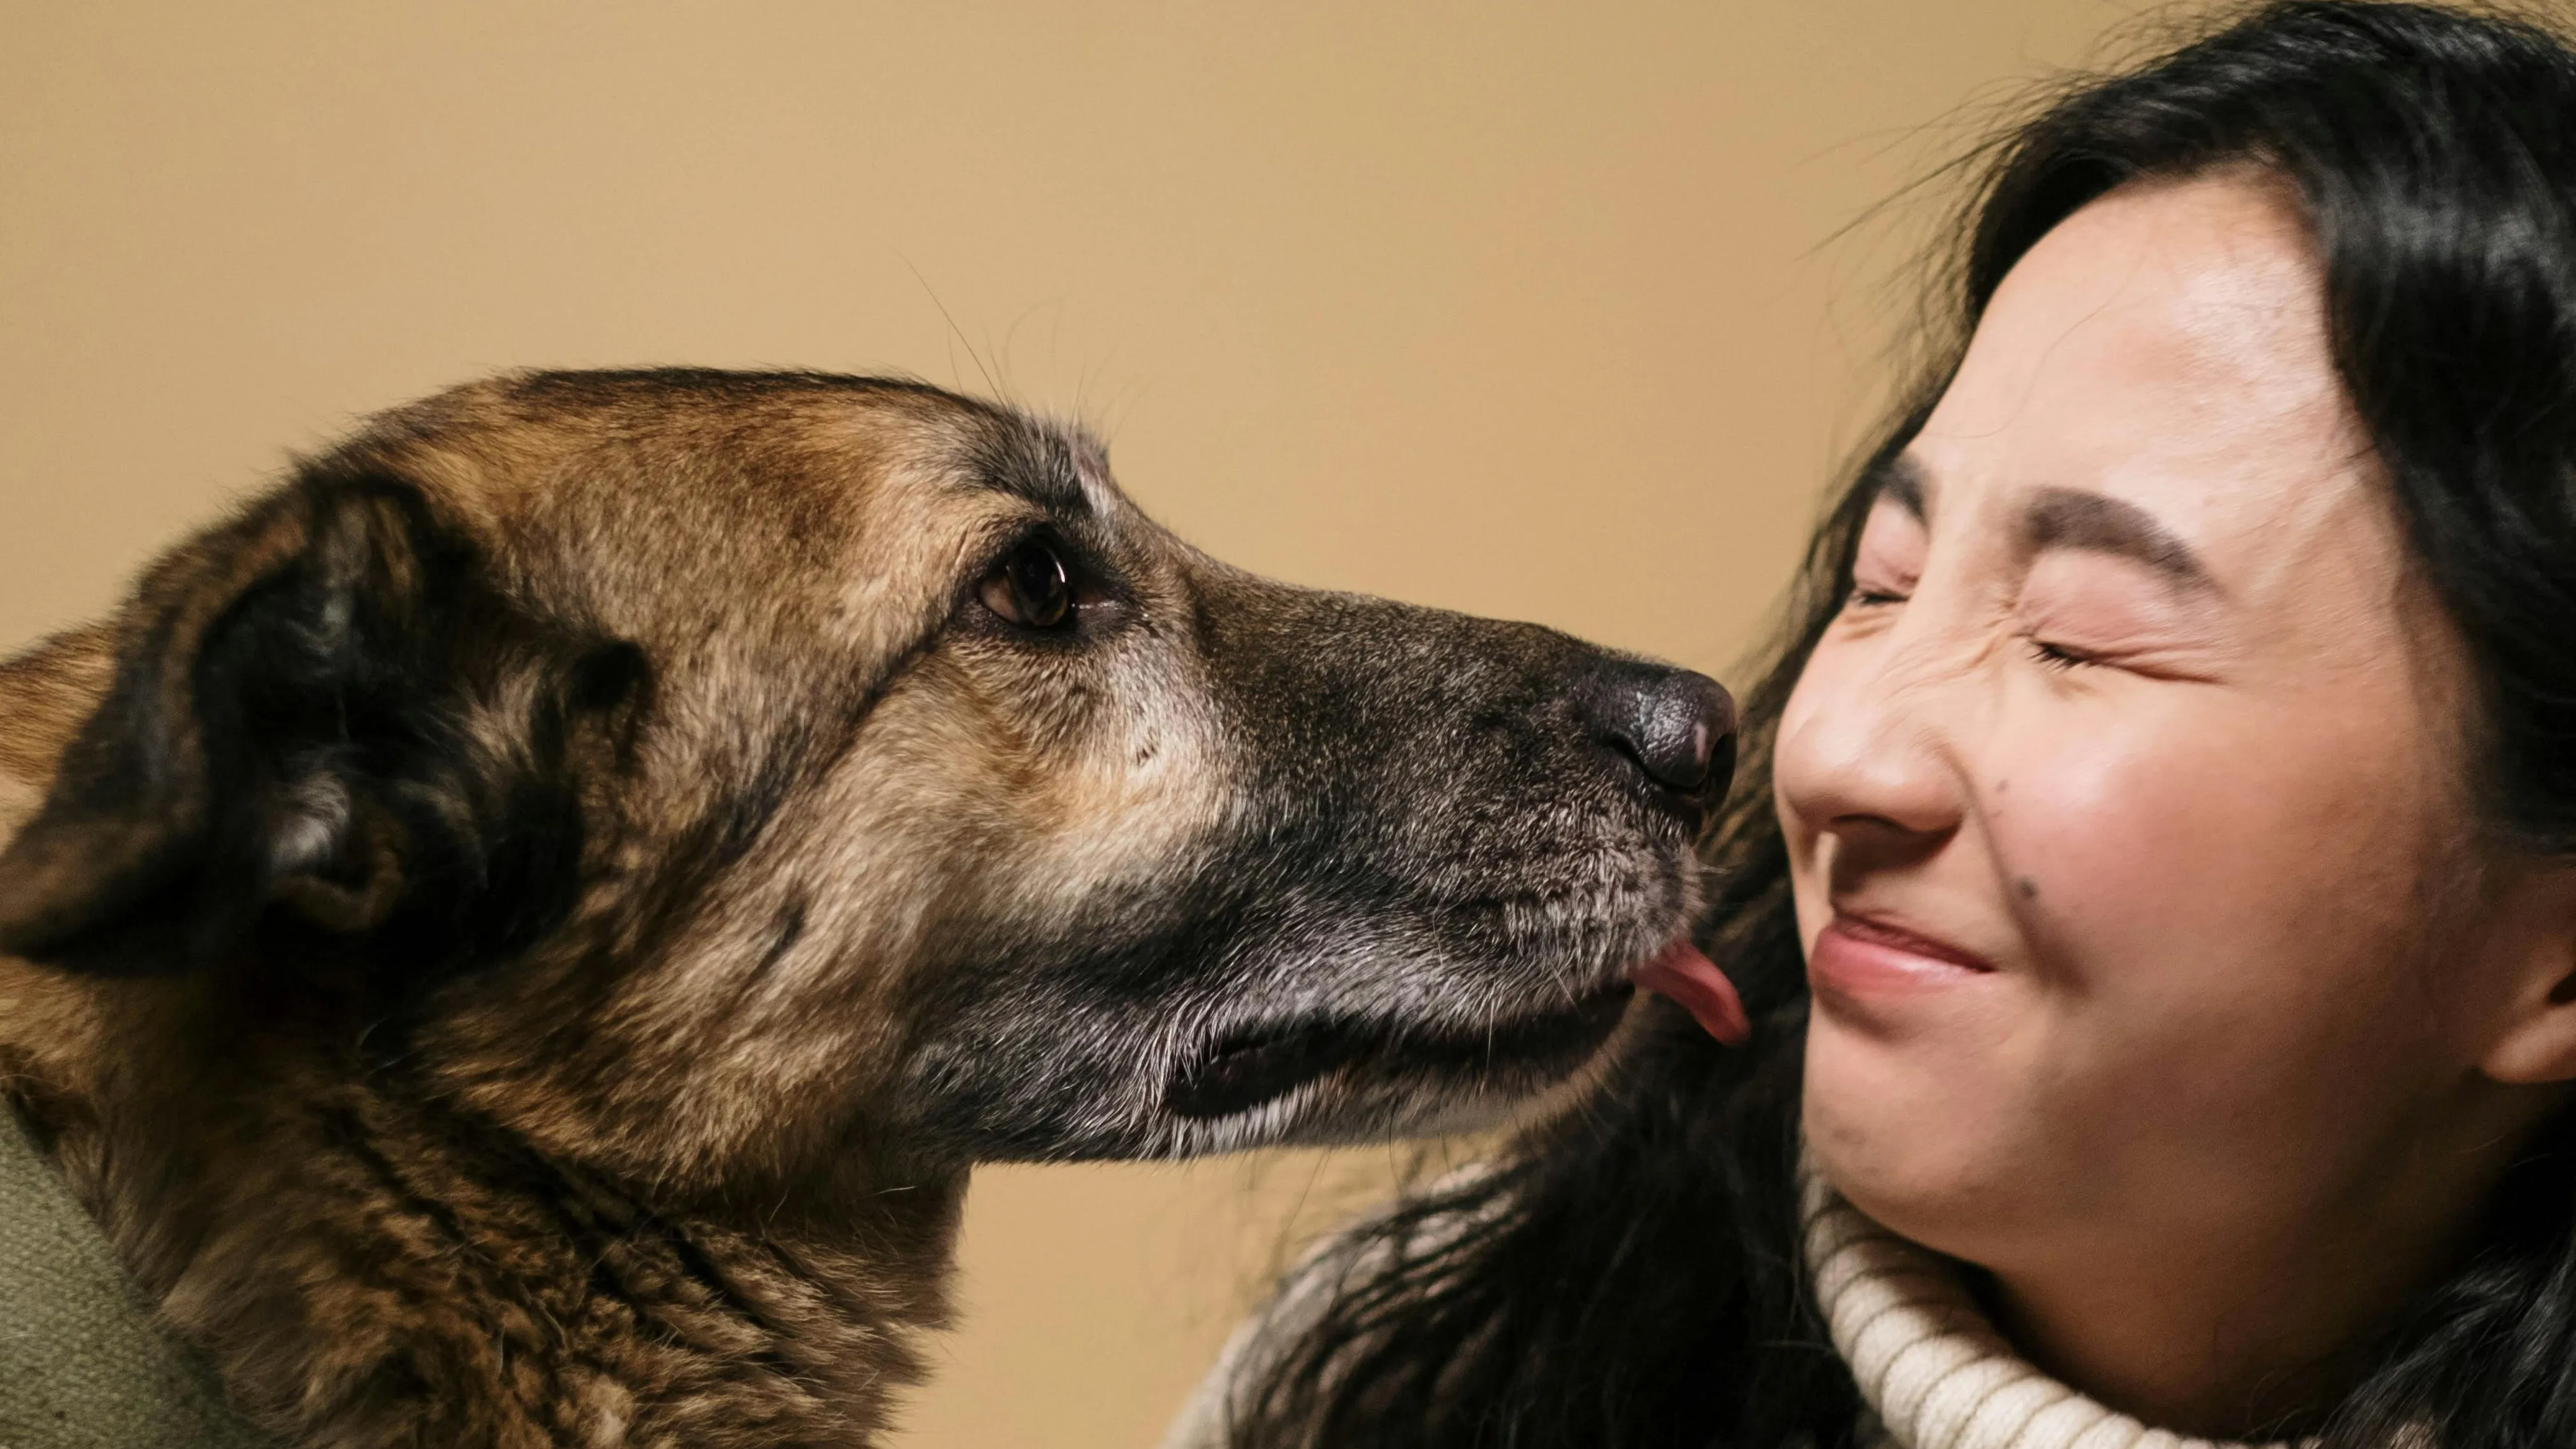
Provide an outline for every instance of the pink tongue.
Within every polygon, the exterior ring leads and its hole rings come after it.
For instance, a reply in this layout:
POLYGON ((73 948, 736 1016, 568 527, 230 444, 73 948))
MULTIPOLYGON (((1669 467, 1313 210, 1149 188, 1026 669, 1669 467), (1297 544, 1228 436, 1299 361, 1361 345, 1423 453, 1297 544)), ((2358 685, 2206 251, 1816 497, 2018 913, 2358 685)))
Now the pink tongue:
POLYGON ((1634 972, 1634 985, 1664 996, 1683 1006, 1715 1039, 1733 1046, 1749 1039, 1750 1023, 1735 988, 1707 957, 1687 941, 1678 941, 1634 972))

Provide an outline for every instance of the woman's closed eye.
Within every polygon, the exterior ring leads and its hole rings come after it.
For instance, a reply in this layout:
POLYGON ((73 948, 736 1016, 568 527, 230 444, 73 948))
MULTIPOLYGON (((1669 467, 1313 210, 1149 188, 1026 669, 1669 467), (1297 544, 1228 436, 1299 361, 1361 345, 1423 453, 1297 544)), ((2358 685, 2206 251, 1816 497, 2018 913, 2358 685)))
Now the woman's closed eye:
POLYGON ((1928 543, 1922 523, 1895 503, 1883 501, 1874 508, 1866 521, 1854 560, 1852 586, 1844 604, 1847 610, 1883 608, 1903 603, 1910 599, 1919 581, 1928 543))
POLYGON ((2063 645, 2032 637, 2027 641, 2035 661, 2044 668, 2064 671, 2092 665, 2097 662, 2094 657, 2063 645))
POLYGON ((2117 668, 2152 677, 2205 678, 2211 661, 2211 630, 2200 606, 2180 598, 2154 574, 2128 561, 2101 554, 2075 550, 2043 554, 2033 562, 2021 586, 2015 627, 2033 664, 2060 675, 2100 667, 2117 668))

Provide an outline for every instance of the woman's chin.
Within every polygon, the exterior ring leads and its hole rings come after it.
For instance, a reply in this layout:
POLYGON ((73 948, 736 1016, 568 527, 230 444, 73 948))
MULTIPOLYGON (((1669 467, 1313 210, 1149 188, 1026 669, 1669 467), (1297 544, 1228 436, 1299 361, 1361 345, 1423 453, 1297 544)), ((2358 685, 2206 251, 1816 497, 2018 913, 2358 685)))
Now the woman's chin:
POLYGON ((1920 1052, 1890 1047, 1882 1038, 1841 1031, 1821 1019, 1811 1026, 1804 1105, 1804 1131, 1810 1164, 1854 1206, 1889 1230, 1946 1254, 1972 1260, 2005 1224, 2027 1217, 2026 1189, 2031 1180, 2029 1156, 1981 1129, 2009 1115, 1971 1099, 1965 1073, 1924 1070, 1920 1052))
POLYGON ((1814 1166, 1848 1202, 1877 1224, 1902 1237, 1950 1257, 1973 1263, 1990 1263, 1994 1244, 2011 1236, 2009 1224, 2027 1218, 2027 1206, 2013 1190, 2013 1174, 1985 1172, 1973 1164, 1944 1160, 1920 1152, 1902 1161, 1864 1151, 1841 1161, 1823 1151, 1814 1151, 1814 1166))

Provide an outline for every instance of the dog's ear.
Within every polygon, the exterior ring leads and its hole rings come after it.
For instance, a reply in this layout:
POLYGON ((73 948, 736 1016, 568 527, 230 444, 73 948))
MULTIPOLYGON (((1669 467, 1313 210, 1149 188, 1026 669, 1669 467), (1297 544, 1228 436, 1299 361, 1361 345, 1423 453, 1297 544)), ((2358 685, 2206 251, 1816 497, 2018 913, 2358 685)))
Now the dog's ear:
POLYGON ((580 847, 579 792, 560 770, 571 715, 632 697, 640 684, 640 656, 626 646, 578 648, 519 617, 487 577, 477 550, 410 482, 379 469, 317 469, 169 555, 150 572, 122 617, 112 685, 67 750, 46 802, 0 857, 0 951, 75 968, 125 973, 190 969, 222 957, 271 915, 339 936, 400 934, 410 948, 493 947, 543 926, 570 889, 580 847))

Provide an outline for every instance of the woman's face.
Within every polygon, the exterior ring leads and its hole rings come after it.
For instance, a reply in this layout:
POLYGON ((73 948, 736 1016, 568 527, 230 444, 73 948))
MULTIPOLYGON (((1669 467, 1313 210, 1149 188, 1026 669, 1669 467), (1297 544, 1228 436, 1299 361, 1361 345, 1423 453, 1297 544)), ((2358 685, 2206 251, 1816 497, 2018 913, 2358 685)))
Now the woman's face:
POLYGON ((2461 783, 2459 647, 2419 587, 2326 349, 2317 265, 2292 204, 2255 178, 2135 186, 2087 206, 2035 246, 2000 288, 1953 383, 1884 483, 1864 529, 1854 592, 1807 664, 1782 724, 1775 777, 1814 992, 1804 1115, 1811 1152, 1856 1204, 1900 1232, 2002 1273, 2135 1240, 2198 1245, 2288 1236, 2438 1179, 2494 1084, 2480 1070, 2529 992, 2527 940, 2491 931, 2461 783))

